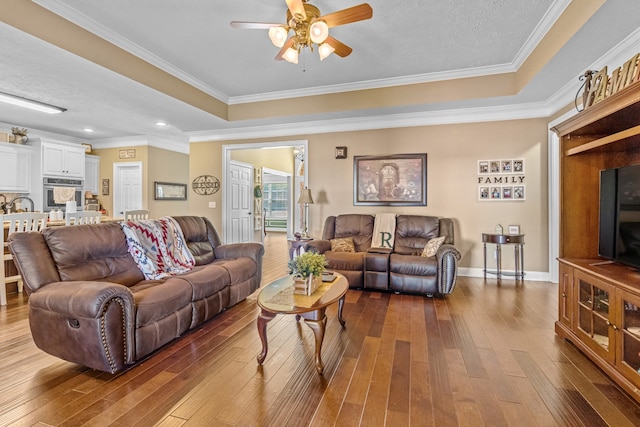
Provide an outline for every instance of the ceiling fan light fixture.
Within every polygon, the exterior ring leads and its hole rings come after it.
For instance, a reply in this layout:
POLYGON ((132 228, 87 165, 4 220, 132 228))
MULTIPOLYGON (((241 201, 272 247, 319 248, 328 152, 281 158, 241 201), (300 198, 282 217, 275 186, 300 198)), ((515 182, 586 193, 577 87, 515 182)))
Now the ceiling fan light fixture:
POLYGON ((319 46, 318 51, 320 58, 321 62, 323 60, 332 54, 335 50, 335 48, 327 43, 324 43, 319 46))
POLYGON ((320 44, 324 42, 327 38, 329 34, 329 28, 326 22, 322 20, 317 20, 312 23, 309 30, 310 38, 313 43, 320 44))
POLYGON ((281 57, 288 62, 295 64, 299 63, 298 62, 298 51, 292 48, 288 48, 281 57))
POLYGON ((287 37, 288 31, 282 26, 278 26, 269 28, 269 37, 274 45, 279 48, 283 47, 287 37))

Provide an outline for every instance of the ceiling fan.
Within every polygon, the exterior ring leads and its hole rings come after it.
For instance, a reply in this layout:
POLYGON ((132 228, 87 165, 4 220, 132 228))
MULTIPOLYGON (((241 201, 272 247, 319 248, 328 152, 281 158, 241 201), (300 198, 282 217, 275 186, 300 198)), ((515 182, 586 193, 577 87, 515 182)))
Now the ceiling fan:
POLYGON ((281 48, 275 58, 277 60, 285 60, 292 63, 298 63, 298 55, 303 48, 308 47, 312 52, 316 44, 321 61, 333 53, 341 57, 346 57, 352 52, 351 48, 329 35, 329 28, 347 24, 371 18, 373 13, 371 6, 365 3, 321 16, 319 9, 311 4, 306 0, 285 0, 288 7, 286 18, 286 24, 276 23, 248 22, 233 21, 229 24, 234 28, 247 29, 268 29, 269 37, 275 46, 281 48), (288 37, 290 31, 293 31, 293 35, 288 37))

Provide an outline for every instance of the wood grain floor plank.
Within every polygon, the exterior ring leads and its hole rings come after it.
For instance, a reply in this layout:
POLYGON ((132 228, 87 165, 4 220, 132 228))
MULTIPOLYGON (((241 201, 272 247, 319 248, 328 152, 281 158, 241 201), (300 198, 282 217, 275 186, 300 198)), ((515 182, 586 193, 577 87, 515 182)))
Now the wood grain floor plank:
POLYGON ((381 339, 367 336, 364 340, 361 353, 354 373, 354 379, 351 383, 347 391, 345 398, 345 402, 352 403, 358 405, 363 406, 368 392, 375 363, 377 357, 381 339))
POLYGON ((310 423, 310 426, 322 427, 335 424, 342 406, 346 392, 350 383, 358 360, 354 358, 342 358, 339 366, 327 389, 327 392, 323 394, 315 413, 310 423))
POLYGON ((390 301, 395 301, 396 296, 392 295, 387 305, 388 309, 380 339, 380 343, 365 404, 363 410, 361 421, 361 425, 384 425, 388 398, 390 391, 390 384, 393 366, 393 358, 395 350, 396 334, 398 324, 399 314, 396 305, 390 301))
POLYGON ((393 364, 389 396, 387 407, 388 411, 405 414, 408 416, 409 412, 410 394, 410 364, 411 343, 407 341, 397 340, 393 360, 393 364))
MULTIPOLYGON (((0 309, 0 425, 51 426, 103 425, 150 426, 214 425, 219 426, 299 426, 312 425, 381 426, 385 425, 438 426, 615 426, 640 425, 640 405, 612 383, 608 377, 571 344, 555 336, 553 324, 557 316, 557 284, 527 281, 516 284, 511 281, 460 277, 455 292, 444 299, 349 289, 345 297, 344 316, 348 323, 345 330, 337 323, 337 305, 327 308, 328 322, 323 345, 324 377, 317 374, 314 367, 314 337, 310 329, 290 316, 277 316, 268 326, 270 350, 264 365, 258 367, 255 357, 262 346, 255 326, 258 313, 255 294, 153 354, 125 372, 114 376, 62 361, 39 351, 30 337, 26 294, 9 293, 9 304, 0 309)), ((287 246, 284 234, 268 233, 261 287, 286 273, 287 246)))

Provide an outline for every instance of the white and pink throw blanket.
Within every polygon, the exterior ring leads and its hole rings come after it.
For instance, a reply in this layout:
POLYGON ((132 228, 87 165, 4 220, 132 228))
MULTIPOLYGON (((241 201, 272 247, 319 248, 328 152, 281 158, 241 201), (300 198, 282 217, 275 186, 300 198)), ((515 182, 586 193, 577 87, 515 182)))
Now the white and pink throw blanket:
POLYGON ((130 253, 143 273, 146 279, 154 280, 186 272, 192 269, 195 264, 195 260, 187 247, 184 236, 178 223, 172 217, 163 217, 156 220, 125 221, 120 224, 125 235, 130 253))

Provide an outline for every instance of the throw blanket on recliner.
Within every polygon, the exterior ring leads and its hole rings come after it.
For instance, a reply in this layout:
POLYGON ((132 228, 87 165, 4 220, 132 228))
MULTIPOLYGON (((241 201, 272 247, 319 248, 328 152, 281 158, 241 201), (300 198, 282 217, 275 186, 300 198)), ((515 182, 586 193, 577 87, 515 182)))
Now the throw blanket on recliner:
POLYGON ((395 233, 396 219, 396 214, 390 213, 375 214, 373 234, 371 247, 378 248, 386 248, 393 249, 395 233))
POLYGON ((195 264, 195 260, 188 249, 181 229, 178 223, 171 217, 163 217, 156 220, 128 221, 121 222, 121 226, 127 241, 129 252, 146 278, 154 280, 186 272, 192 269, 195 264))

